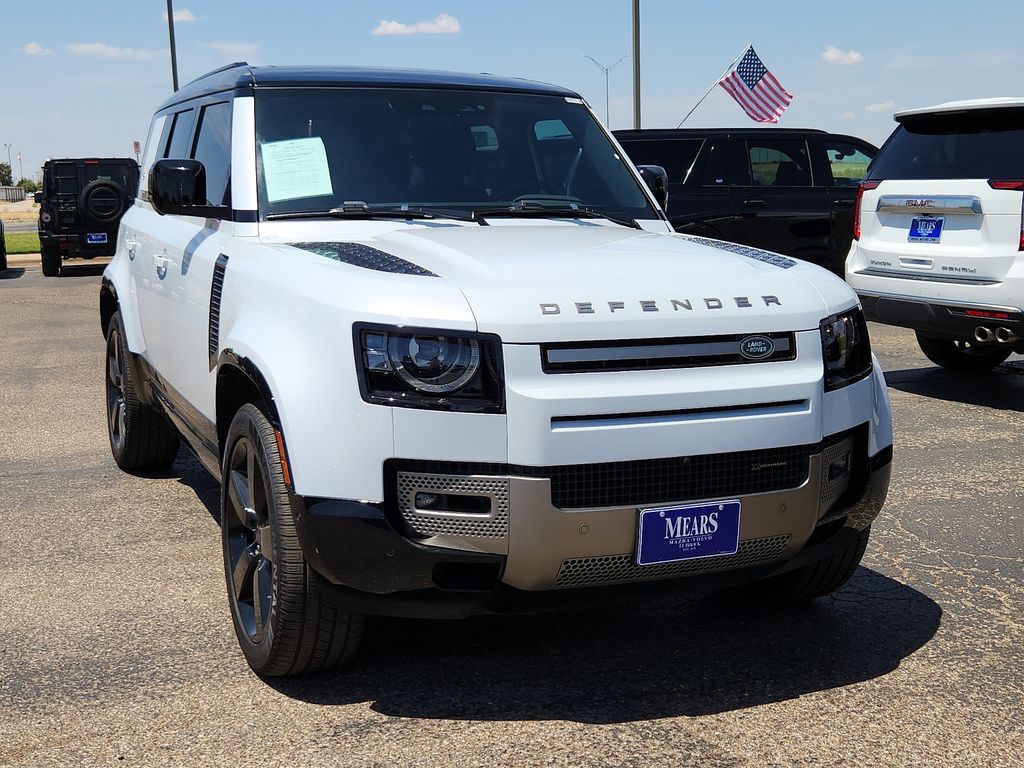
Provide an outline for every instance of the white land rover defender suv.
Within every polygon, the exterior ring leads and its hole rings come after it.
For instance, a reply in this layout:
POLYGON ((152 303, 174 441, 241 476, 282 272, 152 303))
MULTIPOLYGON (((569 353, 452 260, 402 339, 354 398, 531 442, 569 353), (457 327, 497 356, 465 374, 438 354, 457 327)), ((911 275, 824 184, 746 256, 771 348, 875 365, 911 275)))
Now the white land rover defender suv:
POLYGON ((1024 98, 999 98, 949 103, 895 114, 899 124, 872 163, 857 197, 853 241, 846 265, 847 280, 860 296, 868 320, 915 329, 921 349, 932 362, 954 370, 984 372, 1002 363, 1013 351, 1024 351, 1024 98))
MULTIPOLYGON (((492 611, 524 611, 741 584, 786 599, 814 597, 839 587, 857 567, 888 488, 892 450, 890 405, 856 296, 843 281, 819 268, 764 251, 674 233, 653 194, 578 94, 559 87, 491 76, 381 69, 252 67, 239 64, 211 73, 178 91, 157 111, 149 134, 139 198, 123 219, 117 255, 105 273, 100 304, 107 349, 107 404, 112 455, 124 470, 155 469, 174 461, 180 435, 220 482, 223 553, 231 614, 245 658, 262 675, 281 675, 327 668, 355 652, 365 614, 453 617, 492 611)), ((664 190, 661 169, 645 168, 655 190, 664 190)))

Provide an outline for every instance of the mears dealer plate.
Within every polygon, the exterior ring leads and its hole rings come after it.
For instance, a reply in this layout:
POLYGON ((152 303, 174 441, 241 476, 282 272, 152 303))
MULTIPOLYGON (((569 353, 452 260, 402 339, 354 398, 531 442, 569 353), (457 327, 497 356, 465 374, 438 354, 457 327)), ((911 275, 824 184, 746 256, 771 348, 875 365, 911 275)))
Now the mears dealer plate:
POLYGON ((680 506, 640 509, 637 554, 638 566, 736 554, 738 550, 741 504, 739 500, 729 500, 680 506))

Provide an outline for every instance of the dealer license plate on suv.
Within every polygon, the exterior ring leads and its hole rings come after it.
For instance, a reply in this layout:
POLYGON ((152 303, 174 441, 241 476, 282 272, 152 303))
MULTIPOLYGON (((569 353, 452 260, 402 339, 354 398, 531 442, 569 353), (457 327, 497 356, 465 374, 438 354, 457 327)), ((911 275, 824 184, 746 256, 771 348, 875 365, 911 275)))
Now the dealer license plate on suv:
POLYGON ((88 244, 106 244, 108 241, 107 233, 87 233, 86 238, 88 244))
POLYGON ((640 509, 637 554, 637 565, 647 565, 736 554, 738 550, 741 504, 739 499, 669 507, 640 509))
POLYGON ((940 242, 944 222, 944 218, 940 217, 920 217, 912 219, 908 236, 908 241, 913 242, 940 242))

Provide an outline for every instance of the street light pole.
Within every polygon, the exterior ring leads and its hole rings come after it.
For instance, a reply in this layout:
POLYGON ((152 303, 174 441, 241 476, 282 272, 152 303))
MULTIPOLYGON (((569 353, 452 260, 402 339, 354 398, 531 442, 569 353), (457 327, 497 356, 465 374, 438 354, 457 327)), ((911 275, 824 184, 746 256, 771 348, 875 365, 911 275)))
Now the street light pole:
POLYGON ((609 67, 604 66, 593 57, 588 55, 583 56, 588 59, 604 72, 606 84, 606 120, 605 125, 610 131, 610 114, 609 105, 610 101, 609 78, 610 72, 628 56, 622 57, 609 67))
POLYGON ((173 91, 178 91, 178 81, 175 37, 172 0, 167 0, 167 14, 172 76, 173 91))
POLYGON ((633 85, 634 107, 634 129, 641 129, 641 123, 640 65, 640 0, 633 0, 632 4, 633 42, 633 85))

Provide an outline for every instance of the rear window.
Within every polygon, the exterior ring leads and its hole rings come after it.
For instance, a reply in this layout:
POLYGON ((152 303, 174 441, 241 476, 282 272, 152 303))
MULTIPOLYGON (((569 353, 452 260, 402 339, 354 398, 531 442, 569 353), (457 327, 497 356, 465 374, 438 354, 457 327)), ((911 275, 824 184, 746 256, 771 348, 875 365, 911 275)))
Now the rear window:
POLYGON ((1024 110, 1010 110, 977 110, 969 112, 926 116, 906 120, 894 133, 876 158, 867 176, 873 180, 898 179, 1024 179, 1024 110))

